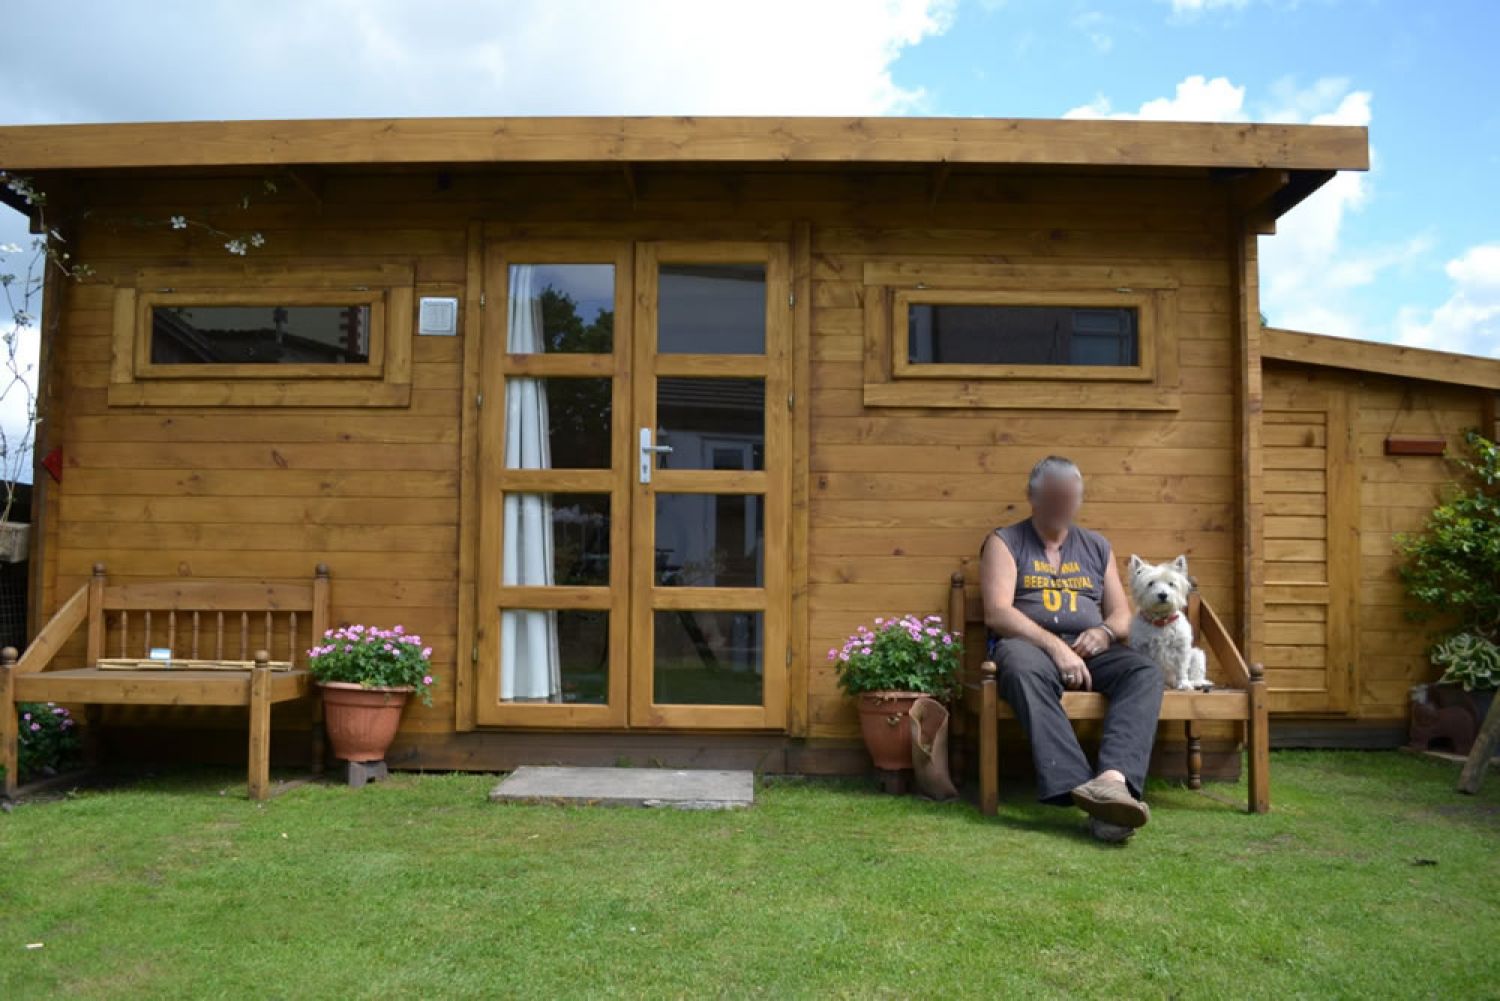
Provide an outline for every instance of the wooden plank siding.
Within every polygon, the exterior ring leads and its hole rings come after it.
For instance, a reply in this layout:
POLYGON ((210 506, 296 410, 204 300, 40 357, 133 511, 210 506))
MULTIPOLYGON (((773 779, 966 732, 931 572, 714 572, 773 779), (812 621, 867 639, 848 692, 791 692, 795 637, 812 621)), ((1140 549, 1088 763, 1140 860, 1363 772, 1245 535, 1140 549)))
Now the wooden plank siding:
MULTIPOLYGON (((924 171, 658 168, 639 170, 630 188, 617 170, 484 173, 325 171, 317 199, 297 187, 239 211, 234 204, 255 178, 103 176, 76 183, 71 195, 91 212, 74 248, 100 279, 69 289, 57 343, 58 425, 66 466, 44 534, 44 605, 50 612, 102 559, 113 578, 306 576, 318 561, 331 566, 333 621, 400 622, 432 643, 439 681, 431 708, 413 704, 400 739, 436 759, 486 768, 483 752, 457 752, 472 717, 455 703, 455 674, 469 671, 468 612, 460 610, 460 491, 472 462, 473 399, 462 391, 477 329, 473 242, 478 236, 786 240, 800 302, 796 441, 805 442, 794 486, 794 616, 789 733, 835 743, 856 737, 858 724, 824 656, 854 627, 886 613, 944 611, 947 575, 965 558, 974 563, 985 532, 1025 515, 1025 474, 1038 457, 1056 451, 1079 461, 1088 482, 1082 522, 1109 535, 1122 564, 1132 552, 1159 561, 1184 552, 1205 595, 1239 627, 1245 564, 1237 486, 1244 430, 1235 413, 1247 379, 1234 342, 1242 294, 1234 281, 1233 220, 1226 186, 1207 179, 954 171, 934 204, 924 171), (304 269, 328 264, 407 264, 415 270, 416 295, 458 295, 466 336, 414 338, 409 407, 110 407, 105 400, 110 366, 111 282, 144 267, 227 262, 220 241, 194 230, 140 229, 128 219, 185 214, 267 237, 255 259, 304 269), (871 407, 863 399, 864 266, 913 260, 1035 269, 1039 275, 1148 271, 1175 279, 1181 406, 1170 411, 871 407)), ((160 710, 127 708, 121 722, 160 710)))
POLYGON ((1385 455, 1387 435, 1440 435, 1448 440, 1448 455, 1462 454, 1463 430, 1482 426, 1493 390, 1280 360, 1268 360, 1264 368, 1267 391, 1267 630, 1284 641, 1267 650, 1267 667, 1273 710, 1319 715, 1340 714, 1370 722, 1406 719, 1409 687, 1437 677, 1426 656, 1428 630, 1405 619, 1410 604, 1397 574, 1396 532, 1417 531, 1455 472, 1443 457, 1385 455), (1334 423, 1344 422, 1348 441, 1343 463, 1325 462, 1324 449, 1334 447, 1334 423), (1321 582, 1345 579, 1349 622, 1329 613, 1340 596, 1321 582), (1328 694, 1329 684, 1348 684, 1343 703, 1328 694), (1328 561, 1342 550, 1347 566, 1342 569, 1328 561), (1352 674, 1344 680, 1333 658, 1340 658, 1352 674), (1352 537, 1341 547, 1333 541, 1339 532, 1352 537), (1314 594, 1326 595, 1327 601, 1309 599, 1314 594))

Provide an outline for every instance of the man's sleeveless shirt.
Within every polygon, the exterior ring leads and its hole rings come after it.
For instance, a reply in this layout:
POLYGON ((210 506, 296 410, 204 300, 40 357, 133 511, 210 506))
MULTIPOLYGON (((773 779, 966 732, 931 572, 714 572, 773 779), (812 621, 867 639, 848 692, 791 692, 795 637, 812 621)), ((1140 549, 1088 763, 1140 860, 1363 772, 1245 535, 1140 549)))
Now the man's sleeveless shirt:
POLYGON ((994 530, 1008 548, 1017 565, 1014 607, 1043 628, 1069 641, 1085 630, 1102 623, 1103 581, 1111 556, 1111 547, 1101 534, 1077 525, 1071 526, 1061 546, 1061 566, 1048 563, 1044 544, 1029 518, 994 530))

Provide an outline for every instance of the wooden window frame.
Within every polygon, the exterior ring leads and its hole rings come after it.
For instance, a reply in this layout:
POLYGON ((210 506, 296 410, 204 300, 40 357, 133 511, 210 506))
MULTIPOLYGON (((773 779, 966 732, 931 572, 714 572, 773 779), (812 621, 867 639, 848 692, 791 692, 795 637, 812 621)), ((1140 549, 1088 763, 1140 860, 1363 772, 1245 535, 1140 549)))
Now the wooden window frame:
POLYGON ((414 277, 412 267, 397 265, 356 268, 308 264, 299 268, 247 264, 239 269, 144 269, 136 273, 134 282, 115 288, 111 372, 106 401, 113 406, 408 406, 411 398, 414 277), (370 361, 354 364, 171 364, 151 362, 152 308, 175 305, 365 305, 370 307, 370 361))
POLYGON ((1134 410, 1174 410, 1180 407, 1176 280, 1167 274, 1141 274, 1124 285, 1110 269, 1068 268, 1065 275, 1013 266, 906 263, 867 263, 864 278, 864 358, 863 401, 866 406, 1134 410), (1137 311, 1137 366, 912 363, 908 359, 908 309, 915 304, 1131 307, 1137 311))

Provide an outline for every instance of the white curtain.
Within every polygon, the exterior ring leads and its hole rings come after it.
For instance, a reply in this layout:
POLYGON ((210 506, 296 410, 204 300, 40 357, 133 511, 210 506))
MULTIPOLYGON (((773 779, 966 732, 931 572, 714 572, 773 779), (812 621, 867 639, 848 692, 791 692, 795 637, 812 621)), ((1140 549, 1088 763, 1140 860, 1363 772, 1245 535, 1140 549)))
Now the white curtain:
MULTIPOLYGON (((561 684, 556 611, 546 610, 504 610, 501 625, 501 699, 507 701, 561 701, 561 684)), ((554 584, 551 497, 544 493, 507 493, 504 497, 502 584, 541 586, 554 584)), ((538 378, 512 378, 507 380, 505 462, 506 468, 551 469, 545 380, 538 378)), ((512 353, 539 353, 544 351, 540 297, 533 265, 511 266, 508 308, 508 351, 512 353)))

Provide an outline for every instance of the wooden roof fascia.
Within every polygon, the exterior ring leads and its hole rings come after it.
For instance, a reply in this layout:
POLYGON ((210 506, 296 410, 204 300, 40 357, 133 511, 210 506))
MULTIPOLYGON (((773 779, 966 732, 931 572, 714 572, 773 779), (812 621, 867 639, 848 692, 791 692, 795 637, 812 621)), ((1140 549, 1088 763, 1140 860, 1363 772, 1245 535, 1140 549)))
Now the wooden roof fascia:
POLYGON ((1262 357, 1281 361, 1361 371, 1414 379, 1495 390, 1500 390, 1500 359, 1270 327, 1262 329, 1262 357))
POLYGON ((1368 134, 1364 126, 1044 119, 832 117, 568 117, 330 119, 0 126, 0 168, 31 171, 155 167, 514 162, 692 162, 917 163, 1215 167, 1302 170, 1368 169, 1368 134))

